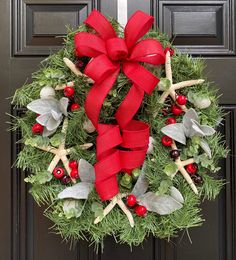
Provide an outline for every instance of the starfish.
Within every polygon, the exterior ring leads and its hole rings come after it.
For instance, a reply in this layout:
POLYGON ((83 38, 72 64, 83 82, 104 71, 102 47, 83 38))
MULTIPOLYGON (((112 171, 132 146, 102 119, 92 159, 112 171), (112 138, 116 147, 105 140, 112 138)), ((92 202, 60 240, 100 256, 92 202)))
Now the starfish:
MULTIPOLYGON (((173 179, 176 174, 179 171, 185 179, 190 186, 194 193, 197 194, 198 194, 198 191, 193 181, 184 167, 187 165, 195 162, 194 158, 190 158, 186 160, 182 161, 181 161, 180 157, 179 157, 175 159, 175 163, 178 168, 178 171, 176 173, 171 176, 173 179)), ((178 150, 177 146, 174 140, 171 146, 171 148, 175 150, 178 150)))
POLYGON ((125 204, 121 199, 127 196, 127 194, 123 194, 119 193, 111 199, 111 201, 103 211, 103 213, 102 215, 97 217, 94 221, 94 224, 97 224, 102 221, 102 219, 115 207, 116 203, 126 215, 129 221, 131 227, 134 227, 134 220, 132 215, 128 208, 127 208, 125 204))
MULTIPOLYGON (((61 132, 64 136, 64 137, 60 144, 58 148, 48 145, 49 146, 39 146, 35 145, 34 147, 44 151, 49 152, 55 155, 47 169, 51 174, 55 168, 60 160, 61 160, 65 168, 68 175, 69 176, 70 176, 71 168, 70 170, 69 163, 69 159, 66 157, 71 154, 73 148, 65 148, 66 132, 67 132, 68 124, 68 118, 65 118, 63 122, 62 130, 61 132)), ((90 143, 87 143, 79 146, 82 150, 88 149, 94 144, 90 143)), ((72 180, 72 182, 76 183, 76 180, 71 178, 72 180)))
MULTIPOLYGON (((173 100, 175 103, 177 95, 176 90, 183 88, 188 87, 199 84, 201 84, 205 81, 203 79, 191 80, 184 81, 173 84, 172 72, 171 63, 170 53, 168 50, 166 53, 165 69, 166 77, 169 81, 170 82, 170 86, 169 89, 164 91, 161 96, 159 102, 163 104, 168 96, 170 96, 173 100)), ((176 104, 185 112, 187 111, 187 107, 184 105, 180 105, 176 104)))
MULTIPOLYGON (((188 87, 199 84, 201 84, 205 81, 203 79, 193 80, 184 81, 174 84, 173 83, 172 73, 171 62, 170 53, 168 50, 166 53, 166 57, 165 68, 166 78, 170 81, 170 85, 169 89, 163 92, 159 102, 164 103, 167 97, 170 95, 174 102, 176 102, 176 97, 177 95, 176 90, 186 87, 188 87)), ((184 167, 189 164, 195 162, 194 158, 191 158, 184 161, 181 161, 180 157, 179 157, 175 159, 175 164, 177 165, 178 169, 179 170, 171 177, 173 178, 178 171, 179 171, 185 179, 190 186, 192 190, 193 190, 195 194, 198 194, 198 191, 194 183, 188 173, 185 169, 184 167)), ((177 104, 185 113, 187 111, 187 107, 184 105, 181 106, 177 104)), ((172 149, 178 149, 175 142, 173 141, 172 145, 172 149)))

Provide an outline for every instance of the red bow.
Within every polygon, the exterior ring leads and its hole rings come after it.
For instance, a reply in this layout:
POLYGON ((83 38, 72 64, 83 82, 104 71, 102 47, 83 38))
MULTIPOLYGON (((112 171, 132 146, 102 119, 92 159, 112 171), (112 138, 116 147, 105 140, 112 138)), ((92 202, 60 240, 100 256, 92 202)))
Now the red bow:
POLYGON ((160 80, 138 63, 145 62, 155 65, 159 65, 165 62, 165 56, 161 44, 157 40, 151 39, 146 39, 138 41, 142 36, 146 34, 152 25, 154 18, 138 10, 129 20, 125 28, 124 35, 124 39, 117 37, 116 33, 107 19, 95 9, 84 22, 95 30, 97 34, 82 32, 75 34, 75 42, 76 52, 78 56, 88 56, 92 58, 85 69, 85 74, 94 80, 95 83, 86 97, 85 108, 86 113, 89 118, 98 131, 97 144, 97 162, 95 165, 96 178, 95 187, 102 200, 110 199, 118 193, 118 185, 116 175, 123 169, 133 169, 142 165, 145 158, 149 140, 149 125, 143 122, 132 119, 137 112, 142 102, 145 92, 150 95, 160 80), (118 125, 111 125, 99 124, 99 116, 102 105, 107 95, 113 86, 121 69, 133 84, 124 100, 117 110, 115 115, 118 125), (122 149, 117 149, 118 145, 122 149))

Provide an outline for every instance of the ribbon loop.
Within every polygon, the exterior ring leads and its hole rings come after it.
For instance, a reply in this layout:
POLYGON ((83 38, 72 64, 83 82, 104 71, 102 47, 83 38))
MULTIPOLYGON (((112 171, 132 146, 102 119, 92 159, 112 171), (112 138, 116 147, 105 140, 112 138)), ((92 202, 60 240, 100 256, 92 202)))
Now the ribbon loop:
POLYGON ((78 56, 82 56, 95 57, 101 54, 106 54, 106 49, 104 41, 98 36, 97 35, 84 32, 82 32, 75 34, 75 36, 74 40, 75 44, 76 52, 78 56))
POLYGON ((104 16, 99 12, 97 10, 93 10, 86 20, 83 22, 93 28, 97 32, 98 32, 102 39, 106 40, 116 37, 116 33, 109 21, 107 20, 105 16, 104 16))
POLYGON ((139 10, 138 10, 130 17, 125 28, 125 38, 128 49, 130 50, 137 41, 138 40, 148 32, 152 26, 154 19, 153 17, 139 10))

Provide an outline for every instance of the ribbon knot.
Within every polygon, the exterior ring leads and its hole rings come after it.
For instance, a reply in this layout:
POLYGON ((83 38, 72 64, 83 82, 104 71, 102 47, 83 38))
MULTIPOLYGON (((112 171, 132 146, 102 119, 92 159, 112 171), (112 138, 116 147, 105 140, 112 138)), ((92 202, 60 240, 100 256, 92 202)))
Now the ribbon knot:
POLYGON ((95 185, 97 191, 102 200, 109 200, 119 192, 116 174, 125 169, 133 169, 142 165, 145 158, 149 140, 149 125, 140 121, 133 120, 134 115, 136 114, 142 102, 145 92, 150 95, 160 80, 138 62, 151 63, 149 64, 158 65, 165 63, 165 55, 161 44, 157 40, 151 39, 139 40, 142 36, 146 34, 151 27, 154 19, 141 11, 137 11, 129 20, 125 28, 124 34, 125 38, 119 38, 108 20, 98 11, 94 10, 84 22, 95 30, 97 34, 83 32, 75 34, 75 42, 76 54, 79 56, 87 56, 92 58, 85 68, 85 74, 94 80, 94 84, 86 97, 85 106, 86 113, 98 132, 97 143, 97 162, 95 165, 96 178, 95 185), (101 124, 99 121, 100 110, 107 95, 115 83, 121 69, 124 73, 132 82, 132 86, 127 95, 115 113, 115 117, 118 125, 101 124))
POLYGON ((113 38, 106 41, 106 47, 107 53, 110 59, 114 61, 121 61, 125 60, 128 56, 128 50, 124 39, 120 38, 116 37, 118 38, 113 38))

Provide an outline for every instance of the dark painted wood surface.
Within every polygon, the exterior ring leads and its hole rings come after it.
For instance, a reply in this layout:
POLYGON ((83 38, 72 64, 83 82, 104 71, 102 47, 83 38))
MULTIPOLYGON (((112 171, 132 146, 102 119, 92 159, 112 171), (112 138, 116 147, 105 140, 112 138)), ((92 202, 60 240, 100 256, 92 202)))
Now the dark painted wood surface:
POLYGON ((25 174, 10 167, 20 147, 16 145, 20 133, 12 134, 6 131, 7 125, 4 123, 10 119, 4 113, 22 114, 22 110, 12 108, 6 98, 12 95, 16 89, 23 84, 45 56, 61 47, 61 37, 65 32, 65 25, 76 26, 84 20, 92 8, 97 8, 107 15, 117 17, 117 0, 13 0, 7 1, 1 0, 0 5, 0 30, 1 34, 0 49, 0 71, 1 85, 0 98, 1 102, 0 127, 0 137, 2 152, 0 157, 1 173, 0 205, 0 260, 48 260, 52 259, 63 260, 98 260, 122 259, 137 260, 141 259, 150 260, 206 260, 235 260, 236 236, 235 194, 236 190, 235 170, 236 130, 236 94, 235 81, 236 77, 235 38, 235 0, 190 1, 182 0, 128 0, 128 14, 130 15, 139 8, 155 16, 157 26, 169 36, 182 51, 206 57, 208 66, 205 73, 219 85, 220 91, 223 95, 220 100, 228 113, 225 119, 225 125, 222 130, 226 137, 227 144, 231 150, 230 156, 225 160, 221 162, 222 170, 220 174, 226 178, 228 184, 215 202, 206 202, 202 203, 203 215, 207 222, 201 227, 189 231, 193 244, 190 243, 186 232, 181 233, 178 239, 172 239, 169 243, 163 240, 157 240, 150 237, 142 246, 133 249, 131 254, 129 247, 122 245, 116 245, 110 237, 106 240, 104 253, 97 254, 84 242, 79 242, 75 250, 70 251, 69 246, 61 242, 60 237, 49 232, 48 228, 51 224, 43 215, 43 210, 36 206, 27 191, 28 187, 23 181, 25 174))

